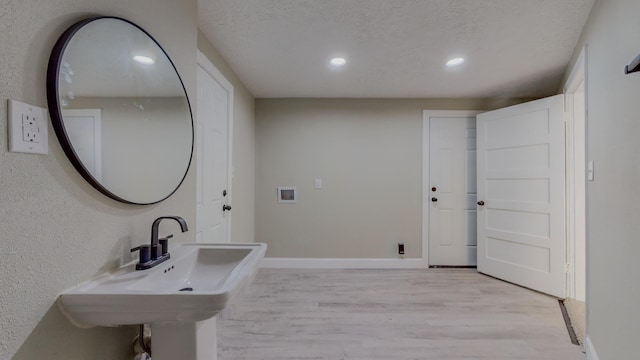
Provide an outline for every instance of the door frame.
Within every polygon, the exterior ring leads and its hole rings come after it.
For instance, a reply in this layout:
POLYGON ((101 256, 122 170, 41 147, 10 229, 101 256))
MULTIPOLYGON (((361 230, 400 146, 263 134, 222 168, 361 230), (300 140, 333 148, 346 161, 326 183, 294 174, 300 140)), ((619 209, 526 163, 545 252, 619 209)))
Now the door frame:
POLYGON ((425 267, 430 266, 429 261, 429 219, 431 203, 430 200, 430 186, 429 182, 430 178, 430 122, 432 117, 436 117, 440 118, 445 117, 457 118, 462 117, 474 117, 483 111, 478 110, 423 110, 423 147, 422 154, 423 158, 422 163, 423 164, 422 197, 422 260, 425 267))
MULTIPOLYGON (((583 147, 586 162, 587 156, 586 152, 587 146, 587 120, 588 116, 587 111, 587 60, 586 56, 587 49, 585 45, 581 51, 571 72, 564 85, 563 92, 565 95, 565 109, 568 113, 566 119, 566 160, 567 164, 566 175, 566 200, 567 206, 566 210, 567 266, 567 285, 566 294, 568 298, 576 299, 576 261, 577 251, 576 226, 578 225, 575 220, 575 194, 576 190, 575 185, 576 180, 575 173, 575 151, 578 146, 583 147), (574 116, 573 107, 573 96, 581 83, 584 87, 584 117, 579 119, 574 116), (575 120, 584 122, 583 126, 585 133, 581 143, 575 143, 575 120)), ((585 298, 580 301, 586 300, 586 290, 587 266, 586 259, 587 251, 586 247, 587 243, 586 220, 584 232, 585 236, 585 251, 583 260, 585 264, 584 274, 585 282, 585 298)), ((585 193, 583 194, 585 198, 585 221, 587 213, 586 182, 585 180, 585 193)))
MULTIPOLYGON (((94 138, 93 147, 94 155, 93 162, 94 172, 89 171, 94 178, 102 183, 102 123, 101 119, 102 109, 63 109, 62 112, 64 117, 88 117, 93 119, 92 126, 93 124, 93 140, 94 138)), ((66 127, 73 126, 68 123, 65 123, 66 127)))
MULTIPOLYGON (((228 197, 227 203, 232 203, 232 199, 233 193, 232 189, 233 171, 232 157, 233 142, 234 98, 234 87, 220 71, 213 64, 204 53, 199 50, 197 52, 197 66, 199 66, 224 88, 228 95, 227 100, 227 123, 228 127, 227 136, 227 187, 228 197)), ((232 212, 226 212, 223 216, 227 224, 226 237, 227 242, 231 242, 231 224, 232 212)), ((198 113, 196 110, 196 117, 198 113)), ((197 84, 198 79, 196 79, 197 84)))

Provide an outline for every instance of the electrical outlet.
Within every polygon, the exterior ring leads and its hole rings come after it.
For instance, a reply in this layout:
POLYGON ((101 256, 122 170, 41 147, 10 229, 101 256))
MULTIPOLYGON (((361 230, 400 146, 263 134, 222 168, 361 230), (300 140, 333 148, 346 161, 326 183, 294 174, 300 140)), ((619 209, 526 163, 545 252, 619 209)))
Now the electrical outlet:
POLYGON ((48 133, 46 109, 9 99, 8 102, 8 123, 9 145, 9 151, 13 152, 17 152, 41 154, 48 154, 48 133))

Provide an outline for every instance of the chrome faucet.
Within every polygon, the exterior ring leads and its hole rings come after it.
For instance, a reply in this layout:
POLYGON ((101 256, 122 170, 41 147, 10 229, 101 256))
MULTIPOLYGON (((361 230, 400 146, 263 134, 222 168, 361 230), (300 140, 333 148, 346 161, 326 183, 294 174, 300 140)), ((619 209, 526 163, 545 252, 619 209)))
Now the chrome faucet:
POLYGON ((177 216, 164 216, 158 218, 153 222, 151 232, 151 240, 149 245, 142 245, 132 249, 130 252, 139 251, 139 261, 136 265, 136 270, 143 270, 151 268, 169 259, 170 255, 168 251, 168 240, 174 235, 169 235, 163 238, 158 238, 158 231, 160 223, 163 219, 173 219, 179 223, 182 232, 188 231, 188 227, 185 220, 181 217, 177 216))

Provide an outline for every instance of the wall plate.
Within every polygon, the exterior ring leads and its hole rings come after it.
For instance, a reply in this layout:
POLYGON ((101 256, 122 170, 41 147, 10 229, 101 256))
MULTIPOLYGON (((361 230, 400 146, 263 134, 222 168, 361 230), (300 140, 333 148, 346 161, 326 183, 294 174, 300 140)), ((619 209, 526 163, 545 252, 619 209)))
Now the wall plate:
POLYGON ((9 99, 8 102, 8 126, 9 148, 9 152, 16 152, 40 154, 48 154, 48 130, 46 109, 32 105, 9 99))
POLYGON ((281 186, 279 187, 278 188, 278 203, 287 203, 291 204, 293 203, 297 203, 297 191, 295 186, 281 186))

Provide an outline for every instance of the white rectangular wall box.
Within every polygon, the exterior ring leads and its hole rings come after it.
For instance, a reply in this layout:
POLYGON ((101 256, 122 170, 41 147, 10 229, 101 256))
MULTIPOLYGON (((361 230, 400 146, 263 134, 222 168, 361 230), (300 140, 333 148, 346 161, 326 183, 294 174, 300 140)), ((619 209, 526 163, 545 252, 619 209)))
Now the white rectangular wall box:
POLYGON ((278 203, 288 204, 297 203, 297 191, 295 186, 281 186, 279 187, 278 188, 278 203))
POLYGON ((9 151, 14 152, 41 154, 48 154, 48 133, 46 109, 9 99, 8 102, 8 125, 9 151))
POLYGON ((322 187, 322 179, 320 178, 316 178, 315 181, 315 189, 321 189, 322 187))

